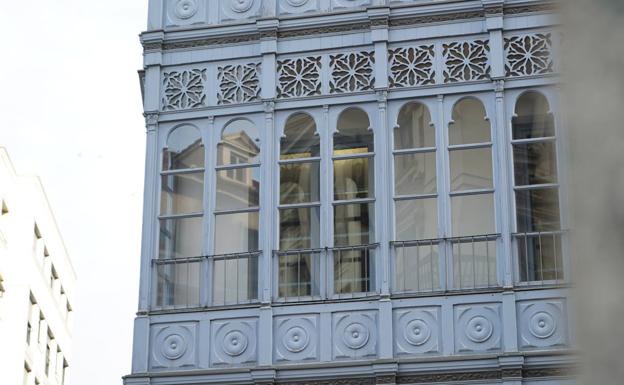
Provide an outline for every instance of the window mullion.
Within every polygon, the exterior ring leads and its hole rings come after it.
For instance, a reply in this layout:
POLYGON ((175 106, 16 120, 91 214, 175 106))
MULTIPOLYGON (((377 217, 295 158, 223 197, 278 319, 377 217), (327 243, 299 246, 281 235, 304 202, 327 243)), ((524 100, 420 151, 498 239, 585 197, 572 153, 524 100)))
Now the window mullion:
MULTIPOLYGON (((437 118, 436 143, 438 150, 436 154, 438 201, 438 238, 445 238, 449 236, 451 219, 450 218, 450 167, 448 146, 449 140, 448 130, 449 122, 445 115, 445 110, 446 104, 444 100, 444 96, 440 95, 437 99, 437 118)), ((440 269, 439 269, 441 289, 445 290, 450 288, 448 277, 452 277, 452 267, 451 260, 452 252, 447 242, 441 241, 438 246, 440 269)))
MULTIPOLYGON (((214 236, 215 216, 212 214, 216 206, 216 182, 215 184, 217 174, 216 170, 218 151, 206 151, 204 189, 205 193, 204 200, 204 228, 203 247, 204 255, 212 255, 214 252, 214 236)), ((212 287, 214 264, 212 259, 205 259, 202 263, 202 273, 201 292, 204 296, 201 298, 203 306, 210 306, 213 302, 213 294, 212 287)), ((208 121, 208 131, 205 135, 207 144, 205 148, 216 149, 219 142, 218 137, 219 132, 215 129, 214 118, 210 117, 208 121)))

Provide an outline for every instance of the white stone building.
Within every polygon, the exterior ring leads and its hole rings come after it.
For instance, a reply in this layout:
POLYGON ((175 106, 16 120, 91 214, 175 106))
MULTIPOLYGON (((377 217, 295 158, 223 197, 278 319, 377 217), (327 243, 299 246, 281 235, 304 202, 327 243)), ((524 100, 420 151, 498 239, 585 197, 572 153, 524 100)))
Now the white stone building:
POLYGON ((0 385, 67 385, 72 361, 72 323, 76 276, 41 182, 37 176, 24 176, 16 174, 7 152, 4 148, 0 148, 0 260, 0 385))

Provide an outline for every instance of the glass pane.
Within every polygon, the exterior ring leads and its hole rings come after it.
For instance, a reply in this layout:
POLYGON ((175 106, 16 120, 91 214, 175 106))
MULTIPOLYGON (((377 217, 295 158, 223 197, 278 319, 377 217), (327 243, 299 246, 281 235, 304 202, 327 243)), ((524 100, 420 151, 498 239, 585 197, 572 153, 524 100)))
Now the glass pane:
POLYGON ((525 235, 516 237, 520 277, 521 282, 534 281, 560 280, 563 279, 563 270, 562 257, 561 238, 561 234, 539 234, 535 235, 525 235))
POLYGON ((453 122, 449 125, 449 135, 450 145, 490 142, 490 123, 484 118, 486 117, 485 110, 481 102, 473 98, 465 98, 458 102, 454 107, 452 115, 453 122))
POLYGON ((338 205, 334 206, 334 242, 335 246, 339 246, 360 245, 374 243, 374 203, 364 203, 362 204, 352 204, 338 205))
POLYGON ((338 249, 333 251, 334 259, 334 290, 336 294, 364 292, 373 291, 371 279, 371 269, 373 265, 373 257, 374 251, 367 248, 360 249, 345 249, 347 250, 338 249))
POLYGON ((285 209, 279 211, 280 215, 280 250, 304 249, 315 248, 319 248, 320 228, 319 207, 306 207, 308 208, 285 209))
POLYGON ((226 259, 215 259, 213 265, 213 278, 212 282, 213 290, 213 305, 222 305, 248 302, 258 298, 258 257, 254 255, 241 255, 226 259))
POLYGON ((336 160, 333 162, 334 168, 334 200, 342 200, 363 198, 374 197, 373 187, 374 183, 374 167, 372 158, 357 158, 353 159, 336 160))
POLYGON ((278 282, 279 297, 295 297, 319 295, 320 269, 319 265, 320 257, 320 252, 312 253, 300 253, 284 255, 279 255, 279 284, 278 282))
POLYGON ((526 144, 513 144, 515 186, 549 183, 557 183, 557 178, 555 148, 555 142, 542 142, 526 144))
POLYGON ((319 171, 319 162, 306 163, 284 164, 280 165, 280 204, 290 204, 310 202, 319 202, 319 182, 320 178, 319 171))
POLYGON ((394 135, 394 149, 406 149, 428 147, 435 147, 435 129, 431 124, 431 118, 428 110, 424 105, 417 103, 410 103, 403 107, 400 112, 398 118, 398 127, 395 128, 394 135))
POLYGON ((513 130, 513 139, 522 139, 554 136, 554 126, 552 116, 548 113, 549 109, 548 102, 544 96, 536 92, 527 92, 520 97, 517 102, 515 111, 516 115, 512 120, 513 130))
POLYGON ((396 220, 396 240, 400 241, 411 240, 417 240, 437 238, 438 234, 437 225, 438 225, 437 206, 437 198, 419 199, 412 200, 396 201, 396 210, 395 214, 396 220))
POLYGON ((494 207, 493 194, 478 194, 477 195, 451 196, 452 232, 453 236, 463 236, 491 234, 495 232, 494 211, 494 207))
POLYGON ((239 168, 217 171, 216 199, 216 210, 229 210, 240 209, 250 207, 257 207, 259 204, 260 178, 260 167, 245 167, 239 168))
POLYGON ((340 155, 358 152, 374 152, 373 137, 373 133, 370 129, 370 123, 367 114, 362 110, 355 108, 350 108, 342 112, 338 120, 337 127, 338 132, 334 136, 334 155, 340 155))
POLYGON ((395 250, 395 280, 394 285, 396 291, 413 291, 417 292, 438 290, 440 289, 439 270, 439 259, 438 244, 432 244, 397 247, 395 250))
POLYGON ((189 126, 182 126, 173 130, 170 134, 167 140, 167 146, 163 151, 163 170, 197 168, 204 167, 204 149, 199 131, 195 127, 189 126))
POLYGON ((449 155, 451 176, 451 191, 457 191, 478 189, 489 188, 493 188, 492 169, 492 156, 490 147, 482 148, 458 150, 449 151, 449 155))
POLYGON ((516 191, 516 211, 518 232, 530 232, 556 230, 560 230, 560 220, 558 198, 558 188, 549 188, 547 189, 537 189, 521 191, 516 191))
POLYGON ((395 171, 395 195, 410 195, 429 194, 436 193, 437 189, 436 182, 436 152, 427 152, 425 153, 420 153, 401 155, 395 155, 394 159, 395 171))
POLYGON ((201 212, 203 211, 203 172, 198 173, 169 175, 161 176, 161 214, 175 214, 201 212))
POLYGON ((222 254, 237 253, 258 250, 258 233, 259 215, 258 211, 241 213, 216 215, 215 232, 215 254, 219 255, 222 254))
POLYGON ((156 302, 157 306, 191 307, 200 305, 200 280, 201 262, 192 262, 190 263, 182 263, 157 265, 156 269, 157 279, 157 295, 156 302))
POLYGON ((160 219, 160 226, 159 251, 159 258, 182 258, 200 256, 202 255, 202 217, 192 217, 190 218, 160 219))
POLYGON ((319 136, 315 134, 316 129, 316 125, 312 117, 303 113, 297 113, 289 118, 285 126, 284 131, 285 137, 281 139, 280 152, 280 159, 306 158, 319 156, 320 152, 320 141, 319 136))
POLYGON ((240 119, 230 123, 225 129, 222 135, 222 139, 218 146, 218 165, 223 165, 247 163, 255 163, 259 161, 260 147, 260 141, 258 132, 254 124, 247 120, 240 119))
POLYGON ((454 287, 459 289, 466 288, 488 287, 497 285, 496 270, 496 242, 493 240, 489 241, 477 241, 457 243, 453 243, 453 259, 454 287))

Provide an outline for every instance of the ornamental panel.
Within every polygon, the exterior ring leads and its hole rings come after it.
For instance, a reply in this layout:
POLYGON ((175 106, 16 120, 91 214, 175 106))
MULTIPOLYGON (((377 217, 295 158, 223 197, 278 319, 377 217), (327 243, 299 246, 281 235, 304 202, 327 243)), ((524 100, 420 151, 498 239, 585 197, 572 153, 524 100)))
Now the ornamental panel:
POLYGON ((551 33, 537 33, 508 37, 504 39, 505 61, 505 72, 507 77, 518 76, 527 76, 553 73, 552 46, 551 33))
POLYGON ((183 70, 167 72, 163 73, 163 87, 162 110, 182 110, 205 106, 206 96, 205 92, 206 76, 206 69, 190 69, 188 70, 183 70))
POLYGON ((206 0, 167 0, 166 7, 167 26, 181 26, 207 22, 206 21, 206 0))
POLYGON ((277 95, 279 98, 300 97, 317 95, 321 95, 321 78, 320 74, 321 68, 321 56, 306 57, 278 60, 277 65, 278 80, 277 95))
POLYGON ((332 0, 331 5, 332 9, 337 9, 352 8, 359 7, 372 4, 372 0, 332 0))
POLYGON ((224 21, 241 20, 253 18, 260 16, 262 0, 220 0, 220 20, 224 21))
POLYGON ((444 83, 449 83, 489 79, 490 74, 489 53, 490 49, 488 40, 474 40, 469 41, 442 43, 443 50, 444 68, 443 75, 444 79, 444 83))
POLYGON ((498 351, 502 349, 502 334, 501 307, 500 303, 457 305, 454 309, 455 351, 459 353, 483 352, 498 351))
POLYGON ((440 353, 441 341, 441 319, 439 306, 432 307, 424 307, 401 309, 394 310, 394 325, 393 329, 395 334, 394 341, 394 348, 396 356, 422 354, 436 354, 440 353))
POLYGON ((279 10, 279 14, 299 14, 307 12, 315 11, 319 11, 319 0, 278 0, 279 10))
POLYGON ((197 367, 197 331, 198 325, 195 321, 186 323, 164 324, 156 324, 151 326, 151 344, 150 367, 153 369, 181 368, 190 369, 197 367))
POLYGON ((331 72, 330 89, 330 93, 341 93, 362 91, 374 89, 374 52, 370 51, 364 51, 362 52, 340 53, 341 54, 330 55, 330 68, 331 72))
POLYGON ((274 323, 274 353, 275 361, 279 362, 284 361, 319 361, 319 336, 318 327, 319 323, 317 315, 300 315, 292 316, 276 317, 274 323))
POLYGON ((333 359, 354 359, 374 357, 377 355, 377 311, 362 312, 333 313, 333 331, 332 335, 333 355, 333 359))
POLYGON ((244 103, 259 100, 260 88, 260 63, 250 63, 246 64, 235 64, 222 66, 218 66, 218 90, 217 99, 219 105, 229 104, 244 103))
POLYGON ((403 47, 388 51, 390 73, 389 80, 389 86, 394 88, 415 86, 433 84, 435 83, 434 55, 434 44, 429 45, 424 45, 413 47, 403 47))
POLYGON ((212 366, 216 366, 255 363, 257 360, 257 318, 220 320, 211 322, 211 336, 212 345, 210 362, 212 366))
POLYGON ((567 343, 567 327, 565 317, 565 299, 557 298, 556 299, 521 301, 517 303, 517 321, 519 345, 520 349, 527 350, 541 348, 564 347, 567 343))

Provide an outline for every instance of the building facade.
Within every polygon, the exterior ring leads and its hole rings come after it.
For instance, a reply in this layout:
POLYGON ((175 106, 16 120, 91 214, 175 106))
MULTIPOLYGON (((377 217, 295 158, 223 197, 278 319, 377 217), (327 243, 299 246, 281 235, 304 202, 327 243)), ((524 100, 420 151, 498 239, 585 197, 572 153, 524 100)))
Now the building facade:
POLYGON ((0 203, 2 210, 0 217, 0 339, 2 343, 0 350, 0 384, 43 385, 68 385, 72 356, 73 301, 76 276, 43 188, 38 177, 17 175, 5 149, 0 147, 0 203))
POLYGON ((139 310, 135 321, 132 373, 124 378, 125 384, 401 384, 432 383, 571 384, 574 362, 568 293, 570 271, 567 241, 565 122, 559 111, 559 48, 562 42, 555 4, 539 0, 414 1, 410 0, 150 0, 148 30, 141 35, 145 67, 140 73, 147 129, 147 154, 139 310))

